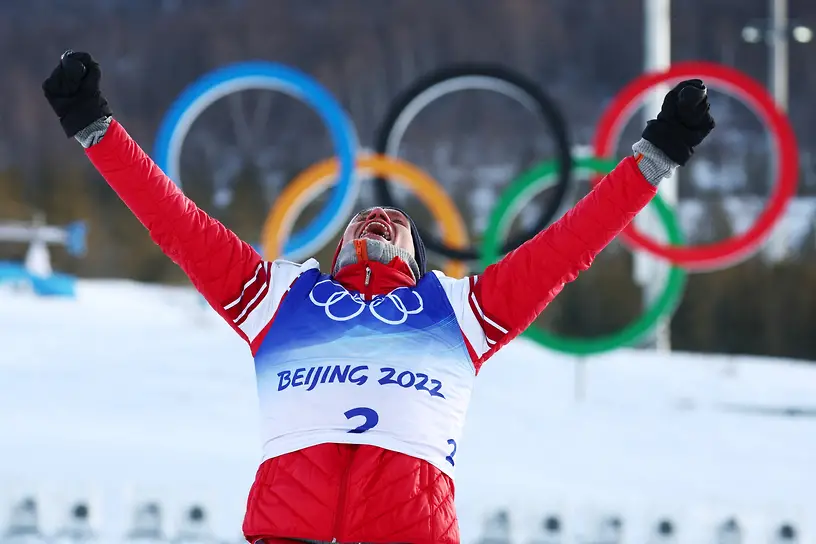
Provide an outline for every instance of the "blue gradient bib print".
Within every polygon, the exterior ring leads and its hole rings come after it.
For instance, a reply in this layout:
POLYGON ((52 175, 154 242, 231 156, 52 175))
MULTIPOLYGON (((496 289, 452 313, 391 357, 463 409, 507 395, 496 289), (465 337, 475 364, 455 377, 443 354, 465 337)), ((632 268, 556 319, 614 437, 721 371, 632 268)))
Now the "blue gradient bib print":
POLYGON ((259 378, 265 377, 278 366, 292 359, 330 354, 335 359, 352 361, 371 360, 399 362, 404 365, 429 354, 459 357, 462 364, 471 365, 461 332, 450 304, 437 278, 432 274, 425 275, 416 288, 401 288, 366 303, 360 293, 349 291, 318 270, 309 270, 298 278, 282 302, 274 322, 255 356, 256 371, 259 378))

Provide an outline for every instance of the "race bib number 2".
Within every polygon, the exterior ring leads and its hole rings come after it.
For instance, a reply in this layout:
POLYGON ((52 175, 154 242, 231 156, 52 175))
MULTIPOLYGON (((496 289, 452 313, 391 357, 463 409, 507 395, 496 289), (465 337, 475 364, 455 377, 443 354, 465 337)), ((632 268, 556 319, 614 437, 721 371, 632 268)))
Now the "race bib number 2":
MULTIPOLYGON (((366 407, 358 407, 347 411, 344 414, 347 419, 351 420, 354 418, 363 418, 362 423, 356 427, 348 431, 348 433, 355 434, 360 434, 372 429, 379 423, 379 415, 374 409, 366 407)), ((457 449, 457 445, 455 439, 448 439, 447 444, 451 447, 451 451, 444 459, 454 467, 454 456, 457 449)))

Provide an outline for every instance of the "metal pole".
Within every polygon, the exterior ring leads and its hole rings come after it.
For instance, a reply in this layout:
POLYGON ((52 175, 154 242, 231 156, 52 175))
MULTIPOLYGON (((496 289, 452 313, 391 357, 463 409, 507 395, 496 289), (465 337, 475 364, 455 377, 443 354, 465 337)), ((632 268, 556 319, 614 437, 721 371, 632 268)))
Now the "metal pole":
MULTIPOLYGON (((770 55, 769 70, 769 84, 772 95, 777 105, 783 112, 787 112, 789 99, 789 37, 788 0, 769 0, 769 6, 771 21, 767 43, 770 55)), ((786 251, 786 245, 784 227, 777 225, 770 234, 764 245, 765 250, 770 252, 770 259, 781 259, 786 251)), ((772 160, 768 166, 768 183, 770 184, 776 169, 776 165, 772 160)), ((768 143, 769 149, 773 148, 773 141, 769 136, 768 143)))
MULTIPOLYGON (((668 69, 671 63, 671 0, 644 0, 644 71, 656 71, 668 69)), ((639 250, 634 257, 634 269, 635 281, 639 283, 643 290, 644 304, 650 304, 658 295, 657 289, 669 271, 669 266, 664 262, 656 259, 639 250)), ((654 118, 660 110, 664 96, 669 90, 669 86, 658 86, 649 96, 645 104, 643 115, 644 122, 654 118)), ((670 351, 670 319, 666 318, 658 324, 653 341, 656 348, 662 351, 670 351)), ((677 182, 675 176, 660 183, 660 193, 669 205, 677 205, 677 182)), ((636 219, 639 228, 648 233, 659 233, 661 227, 652 214, 642 215, 636 219)))
POLYGON ((771 50, 770 75, 771 91, 779 107, 784 111, 788 111, 789 85, 789 58, 788 47, 789 43, 788 36, 789 27, 788 14, 788 0, 770 0, 771 20, 771 35, 770 44, 771 50))

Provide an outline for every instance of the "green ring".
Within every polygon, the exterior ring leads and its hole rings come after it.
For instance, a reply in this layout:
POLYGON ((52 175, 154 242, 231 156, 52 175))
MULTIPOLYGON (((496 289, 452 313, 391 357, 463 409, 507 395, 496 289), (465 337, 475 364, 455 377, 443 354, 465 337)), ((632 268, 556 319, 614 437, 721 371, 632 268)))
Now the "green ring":
MULTIPOLYGON (((674 312, 679 304, 686 284, 687 274, 683 269, 672 265, 664 289, 647 311, 631 324, 616 333, 593 338, 577 338, 563 337, 533 326, 529 327, 522 335, 544 346, 560 352, 578 355, 598 354, 633 344, 657 325, 661 318, 674 312)), ((531 196, 551 186, 553 177, 557 172, 557 165, 550 160, 529 170, 512 182, 502 194, 489 219, 488 226, 481 244, 482 266, 486 267, 500 259, 500 248, 503 236, 518 212, 531 196)), ((655 206, 656 211, 667 232, 669 242, 675 246, 684 242, 681 230, 674 212, 657 194, 650 204, 655 206)), ((618 165, 613 161, 594 158, 577 158, 573 163, 574 168, 591 170, 596 173, 607 174, 618 165)))

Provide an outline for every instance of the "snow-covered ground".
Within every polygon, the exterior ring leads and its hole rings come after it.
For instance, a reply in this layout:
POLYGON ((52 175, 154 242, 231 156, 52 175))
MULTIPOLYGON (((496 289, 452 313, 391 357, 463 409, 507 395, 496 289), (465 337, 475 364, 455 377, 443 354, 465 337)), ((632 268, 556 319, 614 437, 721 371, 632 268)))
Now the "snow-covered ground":
MULTIPOLYGON (((735 406, 816 408, 816 367, 791 362, 626 350, 584 361, 583 387, 576 386, 576 361, 518 339, 485 365, 474 393, 465 434, 457 452, 457 499, 464 542, 471 542, 479 535, 485 514, 507 506, 520 543, 533 532, 543 515, 563 514, 568 534, 587 529, 586 515, 620 514, 627 524, 626 540, 645 543, 650 525, 663 515, 675 519, 683 537, 712 542, 713 525, 731 514, 739 517, 749 541, 764 542, 775 525, 789 519, 803 531, 816 528, 816 419, 733 412, 735 406)), ((126 531, 133 503, 155 497, 171 512, 171 525, 188 505, 197 501, 209 507, 213 529, 222 538, 238 541, 245 499, 260 456, 252 359, 244 343, 189 289, 146 286, 124 281, 80 281, 77 300, 43 299, 24 293, 0 290, 0 502, 0 530, 11 502, 32 491, 42 500, 45 529, 57 527, 73 500, 88 497, 92 502, 92 515, 101 531, 112 537, 126 531)))

